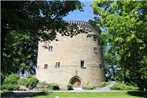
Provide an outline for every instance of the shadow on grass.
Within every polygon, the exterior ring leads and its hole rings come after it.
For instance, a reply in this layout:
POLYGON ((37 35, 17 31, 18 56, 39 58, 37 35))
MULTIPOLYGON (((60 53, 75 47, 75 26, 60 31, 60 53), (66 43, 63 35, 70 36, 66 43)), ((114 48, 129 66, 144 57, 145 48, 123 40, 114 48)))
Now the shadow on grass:
POLYGON ((13 92, 7 91, 8 92, 3 92, 1 93, 1 97, 4 97, 9 95, 10 94, 15 94, 13 92))
POLYGON ((23 92, 6 92, 1 94, 1 97, 4 98, 20 98, 33 97, 43 95, 45 96, 46 95, 50 93, 46 92, 31 92, 25 91, 23 92))
POLYGON ((32 96, 30 97, 41 96, 45 96, 49 94, 49 92, 42 92, 35 94, 32 96))
POLYGON ((140 97, 147 98, 147 92, 141 91, 128 91, 127 93, 130 95, 140 97))

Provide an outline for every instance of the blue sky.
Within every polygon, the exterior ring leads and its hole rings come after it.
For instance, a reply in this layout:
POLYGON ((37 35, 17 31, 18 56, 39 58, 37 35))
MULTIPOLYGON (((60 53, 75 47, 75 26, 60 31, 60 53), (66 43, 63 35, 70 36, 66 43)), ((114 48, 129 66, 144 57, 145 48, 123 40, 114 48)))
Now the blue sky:
POLYGON ((93 16, 93 11, 89 4, 93 1, 82 1, 80 2, 84 3, 85 7, 83 7, 84 12, 81 12, 78 10, 68 13, 70 14, 63 18, 63 19, 67 21, 86 21, 86 22, 91 19, 93 19, 94 15, 93 16))

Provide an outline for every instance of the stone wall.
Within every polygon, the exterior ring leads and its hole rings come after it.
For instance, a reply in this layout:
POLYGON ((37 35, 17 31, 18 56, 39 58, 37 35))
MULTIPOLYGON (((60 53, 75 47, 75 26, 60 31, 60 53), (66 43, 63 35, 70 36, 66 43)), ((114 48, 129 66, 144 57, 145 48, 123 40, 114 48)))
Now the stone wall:
MULTIPOLYGON (((56 83, 60 85, 60 88, 66 88, 66 85, 69 84, 70 81, 72 77, 77 76, 80 78, 82 84, 80 85, 82 86, 86 84, 84 83, 89 83, 90 86, 98 86, 98 84, 104 80, 104 75, 103 68, 101 68, 101 65, 103 65, 103 60, 101 51, 101 47, 98 44, 93 38, 94 37, 87 37, 88 34, 86 33, 81 33, 77 35, 72 37, 64 36, 58 33, 57 37, 58 41, 55 40, 51 42, 47 43, 43 42, 39 42, 38 47, 38 58, 37 67, 36 71, 37 71, 36 75, 39 80, 41 81, 45 81, 48 83, 56 83), (81 68, 81 61, 84 61, 84 64, 85 68, 81 68), (56 62, 60 62, 60 67, 58 67, 56 66, 56 62), (44 70, 44 65, 47 64, 48 64, 47 68, 45 69, 44 70), (52 49, 45 48, 45 46, 52 47, 52 49)), ((92 34, 98 34, 95 28, 93 28, 88 24, 81 22, 77 22, 75 23, 81 26, 82 27, 86 27, 84 28, 93 30, 92 34)))

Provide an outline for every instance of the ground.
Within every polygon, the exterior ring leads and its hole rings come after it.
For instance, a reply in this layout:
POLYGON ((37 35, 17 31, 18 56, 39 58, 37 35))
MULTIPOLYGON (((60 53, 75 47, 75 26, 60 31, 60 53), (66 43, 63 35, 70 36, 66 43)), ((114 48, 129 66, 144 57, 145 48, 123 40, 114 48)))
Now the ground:
POLYGON ((2 98, 30 98, 33 96, 33 98, 147 98, 147 97, 142 97, 145 96, 144 92, 138 91, 121 90, 110 90, 110 89, 115 82, 113 81, 111 81, 108 86, 101 88, 93 90, 90 90, 76 89, 68 91, 58 90, 60 91, 49 91, 46 93, 45 93, 41 91, 35 91, 31 90, 27 91, 16 91, 4 93, 1 92, 2 98))
POLYGON ((56 92, 52 93, 49 93, 45 95, 43 95, 39 96, 41 95, 33 97, 34 98, 143 98, 138 96, 133 96, 129 94, 126 92, 78 92, 80 93, 76 92, 56 92))

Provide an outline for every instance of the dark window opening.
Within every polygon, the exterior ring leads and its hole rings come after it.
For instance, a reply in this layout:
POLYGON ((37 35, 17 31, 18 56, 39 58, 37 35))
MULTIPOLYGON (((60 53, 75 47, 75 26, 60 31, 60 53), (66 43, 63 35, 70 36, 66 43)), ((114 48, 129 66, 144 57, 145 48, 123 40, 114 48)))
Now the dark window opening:
POLYGON ((98 48, 94 47, 94 51, 98 50, 96 49, 98 48))
POLYGON ((95 34, 93 37, 93 41, 96 41, 97 40, 97 36, 95 34))
POLYGON ((48 64, 44 64, 44 69, 47 69, 48 68, 48 64))
POLYGON ((55 67, 58 68, 60 67, 60 62, 56 62, 56 63, 55 67))
POLYGON ((54 46, 49 46, 48 49, 48 51, 52 51, 53 47, 54 46))
POLYGON ((94 51, 97 55, 98 51, 96 47, 95 48, 94 46, 94 51))
POLYGON ((102 69, 103 68, 101 63, 100 65, 99 63, 99 67, 102 69))
POLYGON ((81 64, 81 68, 85 68, 84 61, 82 59, 81 64))
POLYGON ((57 38, 56 41, 59 41, 57 38))

